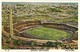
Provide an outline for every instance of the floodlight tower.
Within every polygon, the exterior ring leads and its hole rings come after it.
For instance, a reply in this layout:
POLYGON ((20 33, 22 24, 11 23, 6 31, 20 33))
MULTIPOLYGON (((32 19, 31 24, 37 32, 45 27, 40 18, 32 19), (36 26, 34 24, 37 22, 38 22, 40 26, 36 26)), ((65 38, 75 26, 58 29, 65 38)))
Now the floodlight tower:
POLYGON ((10 16, 9 14, 10 18, 9 16, 10 24, 10 37, 14 36, 13 35, 13 23, 12 12, 12 8, 10 6, 10 16))

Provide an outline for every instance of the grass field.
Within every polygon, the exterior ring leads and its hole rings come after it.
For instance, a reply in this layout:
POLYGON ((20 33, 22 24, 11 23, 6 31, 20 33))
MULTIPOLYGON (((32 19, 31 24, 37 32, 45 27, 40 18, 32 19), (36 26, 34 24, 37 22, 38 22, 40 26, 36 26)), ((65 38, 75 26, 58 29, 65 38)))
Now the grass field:
POLYGON ((25 30, 25 34, 26 33, 33 35, 42 39, 53 40, 63 39, 68 37, 72 35, 71 34, 64 31, 59 30, 52 28, 45 27, 39 26, 41 27, 36 27, 31 29, 25 30))

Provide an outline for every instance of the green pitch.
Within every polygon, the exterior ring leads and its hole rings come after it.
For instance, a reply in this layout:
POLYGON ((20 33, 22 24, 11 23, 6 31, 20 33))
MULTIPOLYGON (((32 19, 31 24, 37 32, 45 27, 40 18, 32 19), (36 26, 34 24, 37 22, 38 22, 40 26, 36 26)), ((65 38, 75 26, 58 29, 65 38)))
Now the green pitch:
POLYGON ((24 32, 35 36, 36 37, 38 37, 42 39, 53 40, 63 39, 71 36, 71 34, 64 31, 59 30, 52 28, 45 27, 39 26, 41 27, 37 27, 30 29, 29 29, 24 32))

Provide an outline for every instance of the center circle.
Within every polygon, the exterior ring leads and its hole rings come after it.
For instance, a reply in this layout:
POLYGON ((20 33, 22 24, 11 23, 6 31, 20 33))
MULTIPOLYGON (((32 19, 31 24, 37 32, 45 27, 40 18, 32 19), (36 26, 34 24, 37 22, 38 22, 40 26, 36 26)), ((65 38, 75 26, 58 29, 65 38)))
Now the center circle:
POLYGON ((38 27, 31 28, 24 31, 25 34, 28 35, 32 35, 32 39, 33 37, 34 36, 37 40, 37 38, 47 40, 58 40, 65 39, 71 36, 71 33, 69 33, 65 31, 60 30, 53 28, 46 27, 42 26, 38 26, 38 27))

